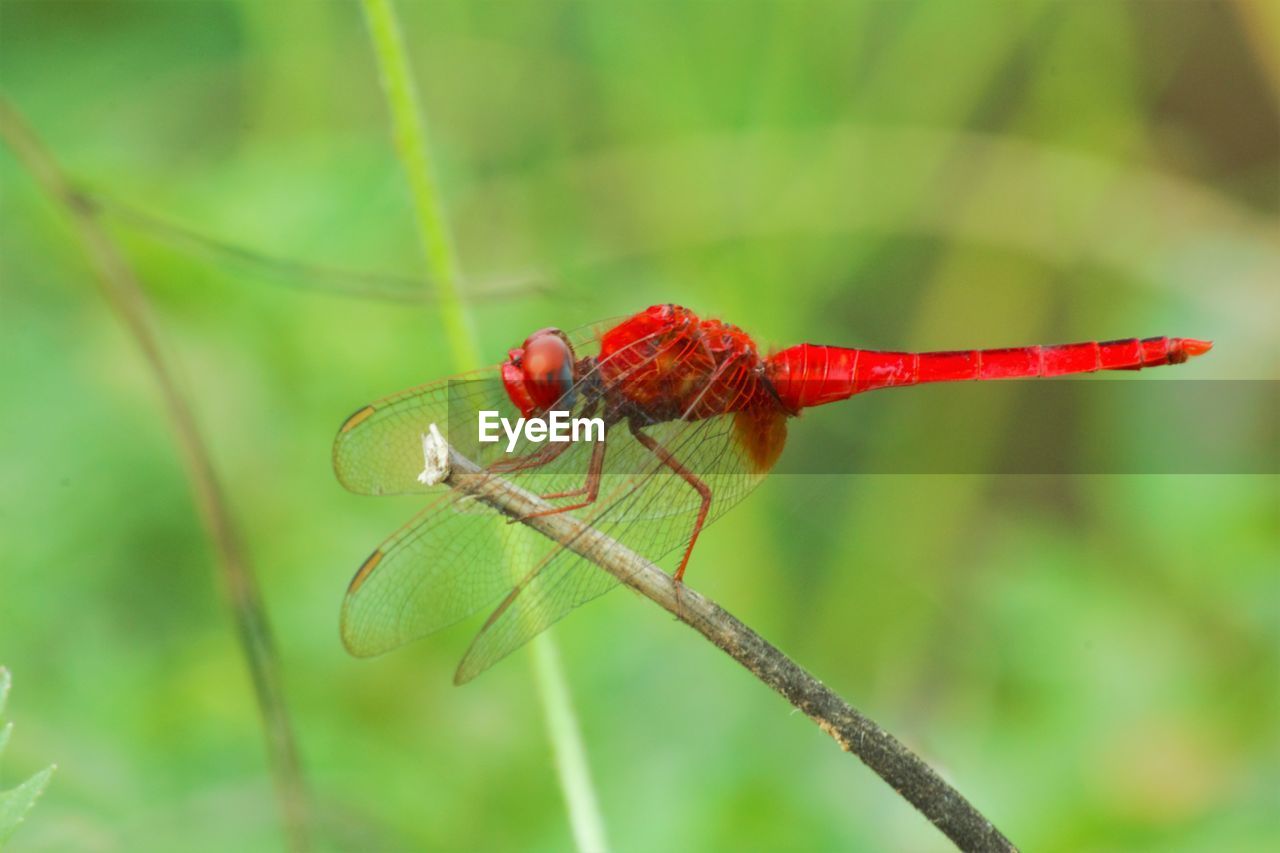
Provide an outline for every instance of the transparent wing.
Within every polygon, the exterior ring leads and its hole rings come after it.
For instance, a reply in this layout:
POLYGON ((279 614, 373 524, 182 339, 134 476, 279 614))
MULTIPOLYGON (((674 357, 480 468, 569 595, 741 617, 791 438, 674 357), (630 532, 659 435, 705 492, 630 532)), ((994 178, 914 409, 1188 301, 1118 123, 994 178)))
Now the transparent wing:
MULTIPOLYGON (((417 480, 424 463, 422 439, 434 423, 447 440, 460 448, 465 444, 470 453, 493 457, 502 445, 478 444, 476 411, 494 410, 511 419, 518 414, 493 376, 498 372, 494 370, 461 376, 402 392, 366 406, 354 413, 344 422, 334 443, 332 460, 335 472, 344 487, 359 494, 378 495, 418 494, 440 491, 417 480)), ((487 460, 472 456, 479 465, 487 460)))
MULTIPOLYGON (((440 497, 376 549, 353 578, 342 609, 342 637, 347 648, 359 657, 379 654, 445 627, 488 607, 493 606, 544 560, 555 544, 524 525, 508 523, 498 514, 458 491, 445 488, 440 497)), ((572 490, 585 484, 591 445, 570 444, 563 454, 535 468, 499 475, 538 495, 572 490)), ((599 501, 611 501, 628 492, 638 480, 648 474, 650 454, 623 427, 608 431, 606 461, 612 464, 601 477, 599 501)))
POLYGON ((520 543, 506 539, 503 525, 489 513, 471 513, 459 494, 451 491, 426 508, 373 552, 353 578, 342 607, 341 630, 344 644, 354 656, 377 655, 449 625, 493 604, 519 579, 519 566, 529 561, 519 553, 532 542, 520 543))
POLYGON ((374 404, 350 418, 334 445, 334 466, 343 484, 353 491, 368 494, 432 493, 436 499, 378 547, 358 570, 344 600, 341 623, 344 643, 353 654, 367 656, 382 653, 449 625, 493 604, 521 578, 548 547, 545 539, 521 525, 509 525, 495 513, 458 491, 440 485, 427 487, 416 478, 424 467, 422 435, 435 423, 459 452, 478 464, 493 469, 528 463, 502 474, 539 495, 579 489, 585 481, 592 444, 529 445, 522 437, 511 454, 505 453, 506 443, 479 443, 475 412, 486 407, 513 419, 517 415, 498 382, 486 377, 427 386, 374 404))

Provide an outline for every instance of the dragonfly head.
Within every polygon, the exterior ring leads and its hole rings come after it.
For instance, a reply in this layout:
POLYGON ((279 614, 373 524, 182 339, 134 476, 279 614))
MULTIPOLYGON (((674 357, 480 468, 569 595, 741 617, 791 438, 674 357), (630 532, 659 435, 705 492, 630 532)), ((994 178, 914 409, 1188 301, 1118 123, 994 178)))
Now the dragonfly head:
MULTIPOLYGON (((547 410, 572 392, 574 381, 575 352, 565 334, 557 328, 545 328, 529 336, 521 347, 511 349, 502 367, 502 380, 508 396, 526 418, 547 410)), ((562 401, 565 408, 572 406, 573 401, 571 397, 562 401)))

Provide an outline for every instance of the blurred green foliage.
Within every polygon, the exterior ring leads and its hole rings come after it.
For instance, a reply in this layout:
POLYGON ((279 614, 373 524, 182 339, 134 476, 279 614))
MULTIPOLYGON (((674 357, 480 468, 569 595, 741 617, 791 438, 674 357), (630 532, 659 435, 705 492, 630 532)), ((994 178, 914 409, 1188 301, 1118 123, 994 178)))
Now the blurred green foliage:
MULTIPOLYGON (((731 319, 767 341, 932 349, 1175 333, 1217 340, 1194 377, 1276 379, 1280 132, 1275 5, 1264 2, 457 3, 400 2, 465 272, 474 287, 535 273, 551 284, 533 295, 475 302, 483 350, 495 361, 535 327, 584 323, 670 300, 731 319)), ((703 536, 688 577, 933 761, 1026 849, 1266 850, 1280 845, 1280 513, 1276 477, 810 476, 777 477, 703 536)), ((252 693, 159 402, 135 349, 106 310, 63 219, 6 152, 0 156, 0 424, 0 659, 26 676, 3 788, 58 756, 63 772, 12 844, 18 850, 273 849, 281 844, 252 693)), ((479 620, 375 661, 350 660, 337 642, 336 611, 352 570, 418 503, 346 495, 329 472, 329 443, 343 416, 374 397, 440 376, 449 358, 429 308, 299 292, 121 227, 198 413, 265 588, 324 849, 564 849, 570 839, 527 668, 518 655, 464 690, 449 678, 479 620)), ((418 275, 420 255, 358 8, 340 2, 0 2, 0 84, 72 172, 99 191, 249 247, 318 264, 418 275)), ((621 850, 782 848, 945 849, 945 841, 875 778, 721 655, 635 597, 615 592, 557 627, 612 842, 621 850)), ((987 436, 995 459, 1020 412, 973 406, 868 423, 874 395, 804 418, 858 433, 868 454, 959 426, 987 436)), ((1132 426, 1096 420, 1091 426, 1137 448, 1150 437, 1132 426)))

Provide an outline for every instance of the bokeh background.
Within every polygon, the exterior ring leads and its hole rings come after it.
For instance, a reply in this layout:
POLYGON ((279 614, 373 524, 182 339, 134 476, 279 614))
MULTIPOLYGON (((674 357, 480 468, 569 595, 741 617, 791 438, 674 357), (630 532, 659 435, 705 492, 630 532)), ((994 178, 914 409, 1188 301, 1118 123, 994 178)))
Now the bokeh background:
MULTIPOLYGON (((1215 352, 1176 373, 1202 380, 1277 379, 1280 190, 1280 15, 1274 2, 1109 2, 399 3, 484 352, 495 361, 535 327, 569 327, 669 300, 730 319, 769 343, 824 342, 923 350, 1169 334, 1216 339, 1215 352)), ((703 536, 688 578, 925 755, 1022 846, 1043 850, 1265 850, 1280 844, 1280 538, 1277 481, 1273 476, 856 476, 857 461, 833 460, 834 474, 777 476, 703 536)), ((160 400, 135 346, 108 311, 68 223, 6 151, 0 155, 0 662, 14 670, 14 731, 0 789, 56 760, 56 779, 13 841, 13 850, 270 850, 282 845, 253 694, 160 400)), ((572 843, 525 652, 460 690, 449 679, 480 619, 373 661, 348 658, 338 641, 337 608, 354 567, 421 502, 347 495, 329 471, 329 444, 342 418, 367 401, 453 370, 432 305, 332 295, 300 275, 269 276, 114 220, 152 300, 168 352, 195 407, 264 589, 323 849, 564 849, 572 843)), ((420 276, 424 267, 359 7, 347 2, 2 2, 0 6, 0 85, 75 177, 103 195, 241 245, 310 264, 420 276)), ((643 600, 615 591, 555 628, 613 846, 619 849, 948 849, 945 840, 868 771, 726 658, 643 600)), ((875 394, 796 422, 855 432, 865 458, 960 428, 984 437, 993 472, 1021 420, 1017 396, 936 406, 922 388, 919 404, 877 419, 875 394)), ((1137 452, 1161 430, 1099 416, 1081 427, 1137 452)))

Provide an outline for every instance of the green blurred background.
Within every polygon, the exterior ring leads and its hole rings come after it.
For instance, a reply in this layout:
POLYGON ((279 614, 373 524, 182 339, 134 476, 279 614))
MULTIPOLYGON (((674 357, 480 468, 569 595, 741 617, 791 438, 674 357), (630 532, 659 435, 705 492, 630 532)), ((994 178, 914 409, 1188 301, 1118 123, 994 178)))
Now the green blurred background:
MULTIPOLYGON (((1217 350, 1176 374, 1199 379, 1277 379, 1280 260, 1280 12, 1263 2, 965 2, 729 3, 399 2, 452 222, 472 291, 537 276, 537 292, 472 302, 482 347, 492 361, 541 325, 573 326, 669 300, 736 321, 766 343, 824 342, 922 350, 1168 334, 1216 339, 1217 350)), ((1275 476, 798 476, 776 477, 703 536, 688 578, 932 761, 1019 844, 1041 850, 1264 850, 1280 845, 1280 497, 1275 476)), ((0 662, 14 670, 14 732, 0 789, 56 760, 55 781, 13 841, 13 850, 272 850, 282 845, 252 688, 156 390, 133 344, 106 308, 72 230, 5 150, 0 205, 0 662)), ((346 298, 278 284, 129 227, 114 227, 152 297, 168 351, 194 405, 264 587, 323 849, 564 849, 572 844, 525 651, 461 690, 450 679, 479 619, 373 661, 348 658, 338 641, 337 608, 354 567, 422 502, 349 496, 330 473, 329 444, 342 419, 365 401, 451 372, 432 306, 346 298)), ((420 275, 420 251, 359 7, 349 2, 2 2, 0 6, 0 85, 74 175, 102 193, 237 243, 314 264, 420 275)), ((730 661, 645 601, 617 591, 556 627, 612 844, 619 849, 948 849, 945 840, 865 768, 730 661)), ((858 435, 868 454, 959 426, 987 435, 993 460, 1018 421, 1017 407, 976 406, 867 425, 877 395, 812 415, 858 435)), ((1137 449, 1149 432, 1097 418, 1091 427, 1137 449)))

